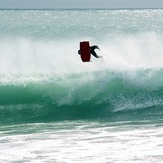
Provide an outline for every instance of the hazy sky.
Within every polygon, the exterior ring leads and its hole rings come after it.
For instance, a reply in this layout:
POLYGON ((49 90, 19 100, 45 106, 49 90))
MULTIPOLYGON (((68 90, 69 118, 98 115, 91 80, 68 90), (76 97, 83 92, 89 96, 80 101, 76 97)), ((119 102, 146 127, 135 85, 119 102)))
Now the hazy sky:
POLYGON ((0 0, 0 8, 163 8, 163 0, 0 0))

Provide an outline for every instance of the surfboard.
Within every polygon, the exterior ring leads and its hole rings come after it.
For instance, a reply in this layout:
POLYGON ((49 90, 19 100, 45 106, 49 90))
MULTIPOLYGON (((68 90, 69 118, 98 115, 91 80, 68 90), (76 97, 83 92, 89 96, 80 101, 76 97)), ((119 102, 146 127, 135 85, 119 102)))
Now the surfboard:
POLYGON ((90 52, 90 48, 89 41, 82 41, 84 42, 80 42, 80 52, 81 60, 84 62, 90 62, 91 55, 90 52))

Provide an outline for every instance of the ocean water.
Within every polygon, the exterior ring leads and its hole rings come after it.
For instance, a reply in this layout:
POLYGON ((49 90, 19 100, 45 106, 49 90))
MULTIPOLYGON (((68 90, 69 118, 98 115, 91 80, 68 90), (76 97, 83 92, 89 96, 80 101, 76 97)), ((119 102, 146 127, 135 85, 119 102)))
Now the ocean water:
POLYGON ((0 10, 0 121, 0 162, 4 163, 13 162, 54 162, 58 163, 77 162, 107 163, 120 162, 162 162, 163 158, 163 41, 163 10, 159 9, 144 9, 140 10, 0 10), (100 51, 96 51, 98 55, 103 55, 102 59, 91 58, 91 62, 87 63, 82 62, 77 52, 79 48, 79 41, 90 41, 90 45, 99 45, 100 51))

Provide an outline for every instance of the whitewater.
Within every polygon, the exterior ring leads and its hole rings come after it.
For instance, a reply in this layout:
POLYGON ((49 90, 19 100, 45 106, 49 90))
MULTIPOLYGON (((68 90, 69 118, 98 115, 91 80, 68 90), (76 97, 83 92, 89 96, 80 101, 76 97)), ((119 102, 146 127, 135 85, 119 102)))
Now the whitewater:
POLYGON ((163 138, 163 21, 163 9, 117 10, 101 10, 95 9, 93 10, 0 10, 0 121, 0 162, 4 163, 11 162, 54 162, 58 163, 77 162, 96 162, 100 163, 117 162, 162 162, 163 158, 162 146, 163 138), (91 57, 91 62, 83 63, 78 53, 80 41, 89 41, 91 45, 98 45, 101 50, 96 53, 104 57, 99 59, 91 57))

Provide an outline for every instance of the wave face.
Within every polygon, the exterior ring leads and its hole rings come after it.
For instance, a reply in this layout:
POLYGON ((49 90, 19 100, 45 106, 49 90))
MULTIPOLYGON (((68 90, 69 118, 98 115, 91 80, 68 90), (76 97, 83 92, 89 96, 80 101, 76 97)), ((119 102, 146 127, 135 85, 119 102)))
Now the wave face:
POLYGON ((163 27, 162 29, 163 10, 44 10, 1 10, 0 13, 1 18, 0 23, 0 123, 18 123, 41 122, 46 122, 68 120, 81 120, 85 119, 90 120, 114 121, 140 119, 154 119, 163 117, 163 84, 163 27), (77 53, 79 46, 79 42, 83 40, 89 40, 91 45, 98 44, 101 50, 97 53, 103 56, 102 61, 92 57, 90 64, 81 62, 80 57, 77 53))
POLYGON ((151 70, 132 72, 121 72, 121 73, 105 71, 92 72, 44 75, 14 76, 7 77, 7 80, 13 81, 13 83, 6 81, 0 85, 0 110, 1 114, 0 123, 15 122, 42 122, 64 120, 75 120, 92 119, 109 121, 118 120, 135 120, 139 119, 143 120, 159 118, 163 117, 163 102, 162 98, 163 94, 163 88, 162 84, 163 80, 163 70, 155 70, 151 69, 151 70))

